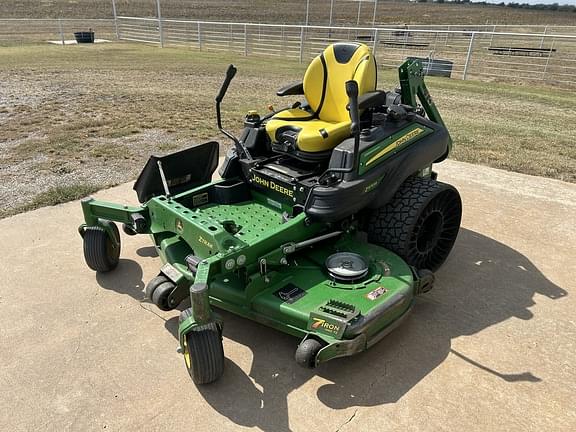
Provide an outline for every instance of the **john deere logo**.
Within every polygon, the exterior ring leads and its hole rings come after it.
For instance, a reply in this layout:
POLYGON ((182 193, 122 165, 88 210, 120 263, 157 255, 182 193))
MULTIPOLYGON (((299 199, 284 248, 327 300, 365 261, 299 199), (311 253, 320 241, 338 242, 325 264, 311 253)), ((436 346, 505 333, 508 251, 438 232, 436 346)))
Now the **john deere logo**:
POLYGON ((280 184, 276 183, 272 180, 265 179, 258 176, 254 175, 252 179, 252 182, 287 196, 293 198, 294 194, 294 190, 285 187, 280 184))
POLYGON ((340 331, 340 326, 336 324, 328 322, 324 319, 318 318, 313 318, 313 323, 311 324, 311 328, 317 330, 321 329, 327 331, 327 332, 336 334, 340 331))
POLYGON ((183 223, 182 220, 178 219, 175 220, 175 225, 177 232, 182 233, 184 229, 183 223))

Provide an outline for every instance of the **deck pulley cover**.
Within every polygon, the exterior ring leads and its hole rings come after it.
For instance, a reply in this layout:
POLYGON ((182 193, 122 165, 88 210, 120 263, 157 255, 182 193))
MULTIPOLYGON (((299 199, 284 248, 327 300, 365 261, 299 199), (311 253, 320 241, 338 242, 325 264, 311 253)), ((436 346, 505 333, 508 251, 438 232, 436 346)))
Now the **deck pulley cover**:
POLYGON ((340 252, 331 255, 325 260, 325 265, 330 275, 336 280, 348 282, 354 281, 362 278, 368 274, 368 264, 364 257, 358 254, 350 252, 340 252))

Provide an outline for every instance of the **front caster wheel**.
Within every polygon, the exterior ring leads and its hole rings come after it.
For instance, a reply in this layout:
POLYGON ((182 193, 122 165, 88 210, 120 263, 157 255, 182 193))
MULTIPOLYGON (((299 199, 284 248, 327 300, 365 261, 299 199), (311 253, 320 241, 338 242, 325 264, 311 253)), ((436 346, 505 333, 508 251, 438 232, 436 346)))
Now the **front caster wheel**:
POLYGON ((107 231, 103 228, 99 226, 86 227, 83 236, 83 247, 85 260, 88 267, 97 272, 107 272, 112 270, 118 265, 120 253, 120 238, 117 226, 112 222, 108 222, 110 228, 115 239, 111 238, 107 231))
POLYGON ((137 233, 133 227, 124 223, 123 225, 122 223, 122 229, 125 234, 129 236, 133 236, 137 235, 137 233))
POLYGON ((316 367, 316 357, 318 353, 322 347, 322 344, 318 340, 312 339, 307 339, 298 345, 295 355, 295 359, 297 363, 301 366, 312 369, 312 368, 316 367))
POLYGON ((175 288, 175 284, 163 275, 159 275, 151 280, 146 286, 145 291, 146 297, 161 310, 166 311, 173 310, 178 304, 171 304, 169 300, 169 296, 175 288))
POLYGON ((191 378, 197 384, 206 384, 211 383, 220 378, 223 373, 224 363, 224 356, 221 332, 217 324, 213 322, 194 328, 185 335, 183 342, 183 351, 186 367, 191 378))

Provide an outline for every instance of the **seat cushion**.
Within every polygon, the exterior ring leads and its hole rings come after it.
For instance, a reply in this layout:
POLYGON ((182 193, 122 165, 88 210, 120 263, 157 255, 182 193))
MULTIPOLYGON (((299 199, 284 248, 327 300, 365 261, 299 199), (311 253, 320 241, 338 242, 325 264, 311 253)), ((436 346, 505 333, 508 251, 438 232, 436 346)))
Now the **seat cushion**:
POLYGON ((353 79, 358 83, 359 95, 376 90, 376 63, 367 46, 359 43, 337 43, 330 46, 312 61, 305 74, 303 84, 306 99, 319 118, 326 121, 334 122, 345 121, 349 119, 349 114, 347 107, 349 100, 345 88, 345 83, 353 79), (320 100, 316 95, 320 92, 320 100))
POLYGON ((335 122, 330 122, 314 118, 312 114, 302 109, 297 108, 282 111, 278 113, 267 122, 266 126, 266 130, 272 142, 282 142, 282 134, 287 131, 295 132, 297 149, 306 152, 320 152, 332 149, 343 140, 350 136, 351 121, 335 122))
POLYGON ((266 130, 273 144, 279 145, 282 151, 296 150, 315 153, 331 150, 350 135, 350 118, 347 106, 349 99, 346 93, 346 81, 355 80, 359 87, 359 95, 376 90, 377 72, 375 59, 366 45, 354 42, 340 42, 329 46, 321 54, 314 58, 306 71, 303 81, 303 88, 308 110, 297 108, 285 110, 277 114, 268 121, 266 130))

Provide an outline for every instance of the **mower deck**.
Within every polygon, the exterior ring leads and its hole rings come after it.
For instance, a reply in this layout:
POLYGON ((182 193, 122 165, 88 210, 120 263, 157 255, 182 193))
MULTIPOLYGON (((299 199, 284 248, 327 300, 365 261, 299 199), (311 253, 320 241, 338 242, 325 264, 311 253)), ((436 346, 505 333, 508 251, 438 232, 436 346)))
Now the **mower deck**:
MULTIPOLYGON (((244 272, 220 272, 210 279, 209 300, 211 305, 262 323, 284 332, 302 338, 313 336, 323 342, 323 352, 317 356, 316 363, 362 351, 379 339, 381 333, 410 310, 415 295, 414 272, 404 261, 390 251, 347 234, 338 239, 323 241, 320 247, 312 247, 290 254, 281 253, 248 266, 244 272), (328 273, 325 263, 332 254, 349 252, 368 257, 368 273, 357 280, 338 281, 328 273)), ((190 212, 184 226, 206 225, 221 229, 223 219, 232 220, 238 230, 233 236, 243 242, 238 252, 216 254, 213 259, 223 263, 237 261, 243 252, 247 254, 261 242, 270 243, 274 239, 274 231, 284 232, 283 224, 303 225, 304 215, 288 222, 278 209, 255 201, 233 204, 207 204, 190 212)), ((186 242, 177 235, 164 239, 157 247, 165 262, 178 263, 186 262, 191 250, 186 242)), ((180 325, 180 333, 185 335, 190 327, 199 324, 191 317, 180 325)), ((183 273, 182 265, 174 266, 183 273)))
POLYGON ((255 276, 246 286, 237 276, 219 275, 213 280, 210 290, 210 302, 215 306, 258 321, 298 337, 314 334, 328 344, 357 337, 365 330, 367 340, 378 335, 380 331, 408 311, 414 296, 412 271, 400 258, 382 248, 357 241, 351 237, 292 256, 285 267, 268 273, 266 277, 255 276), (331 254, 344 251, 356 253, 370 257, 368 275, 359 281, 341 282, 335 280, 326 272, 325 261, 331 254))
MULTIPOLYGON (((316 358, 318 362, 364 350, 387 328, 410 310, 416 291, 413 270, 397 255, 381 247, 368 243, 359 235, 338 232, 314 246, 286 251, 286 247, 307 239, 327 227, 319 224, 309 224, 304 213, 291 218, 273 201, 254 191, 249 200, 230 204, 208 202, 196 207, 186 205, 194 202, 195 197, 208 196, 225 201, 232 200, 232 196, 215 194, 213 189, 228 183, 216 182, 209 186, 197 188, 168 199, 164 197, 154 198, 146 205, 152 217, 163 222, 151 224, 150 233, 164 265, 162 270, 178 287, 172 295, 176 304, 188 295, 190 287, 197 282, 198 268, 204 268, 202 279, 211 281, 208 292, 210 304, 299 337, 315 337, 324 342, 324 353, 316 358), (328 272, 325 261, 331 256, 341 252, 353 253, 367 258, 367 274, 352 280, 339 280, 328 272), (273 249, 262 257, 263 251, 273 249)), ((193 316, 180 324, 180 334, 199 324, 193 316)), ((103 209, 103 203, 86 201, 85 205, 103 209)))

